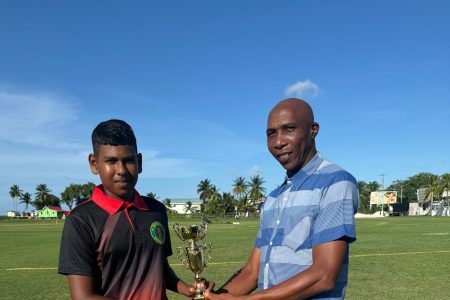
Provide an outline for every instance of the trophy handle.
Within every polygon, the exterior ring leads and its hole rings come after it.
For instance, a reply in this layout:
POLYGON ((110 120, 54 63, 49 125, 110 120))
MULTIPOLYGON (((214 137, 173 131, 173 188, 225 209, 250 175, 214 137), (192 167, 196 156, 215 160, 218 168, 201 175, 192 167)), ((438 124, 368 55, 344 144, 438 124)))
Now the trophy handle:
POLYGON ((212 248, 211 243, 208 243, 204 245, 204 249, 206 250, 206 254, 207 254, 205 261, 205 265, 206 267, 206 263, 212 258, 212 248))
POLYGON ((184 241, 184 238, 182 237, 180 227, 178 223, 175 223, 173 226, 173 228, 176 233, 180 239, 184 241))
POLYGON ((179 247, 176 248, 177 252, 177 258, 179 258, 181 262, 182 262, 186 269, 190 269, 189 265, 188 260, 185 254, 185 250, 183 248, 179 247))
POLYGON ((204 233, 206 234, 208 227, 208 223, 207 222, 203 220, 202 223, 201 227, 204 229, 204 233))

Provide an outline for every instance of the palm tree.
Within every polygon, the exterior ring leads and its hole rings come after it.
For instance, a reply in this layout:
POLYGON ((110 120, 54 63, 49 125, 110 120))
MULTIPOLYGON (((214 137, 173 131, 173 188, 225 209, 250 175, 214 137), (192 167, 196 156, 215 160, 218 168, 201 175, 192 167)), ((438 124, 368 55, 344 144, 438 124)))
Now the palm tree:
POLYGON ((370 192, 378 191, 380 188, 380 184, 376 181, 372 181, 367 184, 367 188, 368 188, 370 192))
POLYGON ((185 214, 188 214, 189 211, 192 215, 193 211, 192 203, 191 201, 187 201, 185 205, 185 214))
POLYGON ((27 192, 21 195, 21 202, 19 203, 24 203, 25 205, 25 211, 29 210, 28 209, 28 207, 31 203, 32 202, 31 195, 31 194, 27 192))
POLYGON ((221 201, 219 207, 220 212, 224 215, 228 212, 232 210, 234 211, 234 206, 236 206, 236 200, 231 193, 227 193, 226 192, 222 193, 221 201))
POLYGON ((261 185, 263 185, 265 181, 264 182, 263 178, 258 175, 257 175, 250 178, 250 184, 249 182, 250 190, 250 199, 252 202, 253 208, 255 207, 256 201, 260 200, 264 196, 266 189, 261 185))
POLYGON ((447 215, 450 216, 449 210, 450 208, 449 203, 450 205, 449 193, 450 195, 450 173, 445 173, 440 176, 443 190, 446 196, 447 202, 447 215))
POLYGON ((203 179, 197 186, 197 193, 199 194, 199 198, 202 200, 203 204, 205 204, 209 201, 212 194, 213 194, 213 190, 215 187, 216 186, 212 185, 209 179, 203 179))
POLYGON ((47 205, 47 201, 49 198, 51 191, 47 186, 46 184, 39 184, 36 186, 35 193, 35 199, 34 204, 37 209, 41 209, 45 206, 47 205))
POLYGON ((156 195, 158 194, 151 192, 150 192, 146 194, 146 197, 153 198, 151 199, 159 200, 159 196, 156 195))
POLYGON ((22 190, 20 189, 18 185, 14 185, 10 187, 10 189, 9 193, 13 200, 14 213, 15 212, 17 211, 17 203, 16 198, 20 198, 22 194, 22 190))
POLYGON ((430 208, 428 214, 432 215, 433 204, 435 198, 438 199, 441 197, 443 190, 443 186, 442 186, 438 176, 435 175, 430 177, 430 180, 428 186, 425 191, 425 197, 426 199, 430 199, 430 208))
POLYGON ((169 198, 165 198, 163 201, 163 203, 166 207, 171 208, 171 200, 169 198))
POLYGON ((213 185, 210 190, 209 193, 209 198, 208 202, 204 205, 204 212, 208 214, 212 214, 212 215, 216 216, 219 211, 219 206, 222 200, 222 196, 221 195, 215 186, 213 185))
POLYGON ((370 211, 370 191, 368 188, 368 184, 364 181, 358 181, 358 187, 360 199, 360 202, 359 209, 362 213, 366 213, 370 211))
POLYGON ((244 177, 238 176, 233 182, 233 193, 241 200, 247 198, 247 194, 249 189, 249 186, 244 177))
POLYGON ((237 204, 238 210, 239 212, 243 212, 247 211, 248 206, 247 203, 249 188, 249 184, 246 180, 245 178, 240 176, 240 177, 235 178, 233 182, 233 193, 238 197, 239 201, 237 204))

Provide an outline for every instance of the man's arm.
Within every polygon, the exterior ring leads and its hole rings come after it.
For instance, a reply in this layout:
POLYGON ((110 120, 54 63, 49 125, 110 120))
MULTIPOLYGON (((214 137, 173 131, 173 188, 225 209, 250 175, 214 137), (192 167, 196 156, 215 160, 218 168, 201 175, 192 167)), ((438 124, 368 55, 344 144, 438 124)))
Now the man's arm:
POLYGON ((258 277, 260 260, 260 250, 255 247, 252 252, 247 262, 244 267, 236 272, 224 285, 224 286, 217 291, 219 293, 230 293, 236 295, 246 295, 252 292, 257 286, 258 277))
MULTIPOLYGON (((347 242, 343 240, 339 240, 321 244, 313 248, 313 264, 306 270, 271 288, 243 297, 238 297, 234 295, 243 295, 236 293, 234 289, 229 289, 230 294, 217 294, 219 295, 210 294, 206 295, 212 300, 244 299, 253 300, 303 299, 331 289, 333 288, 347 250, 347 242)), ((241 283, 236 282, 237 285, 241 283)))
POLYGON ((189 285, 180 279, 178 277, 171 267, 169 265, 167 260, 166 258, 164 274, 166 282, 167 288, 168 289, 175 292, 183 295, 188 297, 192 297, 195 293, 195 289, 193 286, 189 285))
POLYGON ((81 275, 67 275, 70 293, 73 300, 88 300, 107 299, 111 299, 106 297, 96 294, 95 283, 95 278, 93 277, 81 275))

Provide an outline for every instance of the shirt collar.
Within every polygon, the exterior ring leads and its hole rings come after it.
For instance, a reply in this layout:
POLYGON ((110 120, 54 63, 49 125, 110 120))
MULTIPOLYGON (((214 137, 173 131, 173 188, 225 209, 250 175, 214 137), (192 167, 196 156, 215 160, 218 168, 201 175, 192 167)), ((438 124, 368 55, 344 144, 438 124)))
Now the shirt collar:
POLYGON ((132 203, 109 197, 104 193, 104 189, 102 185, 99 185, 94 188, 93 194, 91 198, 96 204, 111 215, 114 214, 120 210, 128 208, 129 206, 133 206, 141 210, 148 210, 146 203, 136 190, 134 192, 133 201, 132 203))
POLYGON ((300 187, 306 180, 309 176, 315 172, 324 160, 323 156, 318 152, 316 152, 315 156, 301 169, 290 178, 289 179, 286 175, 284 183, 285 185, 289 180, 293 183, 292 189, 297 191, 300 187))

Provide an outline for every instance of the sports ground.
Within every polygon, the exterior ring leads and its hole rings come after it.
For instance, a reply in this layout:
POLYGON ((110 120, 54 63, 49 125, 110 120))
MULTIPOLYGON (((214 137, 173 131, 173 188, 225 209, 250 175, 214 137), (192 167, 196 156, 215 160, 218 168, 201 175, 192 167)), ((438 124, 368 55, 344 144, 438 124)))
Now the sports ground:
MULTIPOLYGON (((392 217, 391 218, 357 219, 357 241, 350 247, 350 261, 349 282, 346 299, 450 299, 450 217, 392 217)), ((60 239, 63 221, 36 221, 0 220, 0 299, 69 299, 66 277, 57 274, 57 265, 60 239)), ((234 224, 226 219, 210 223, 205 241, 213 244, 214 251, 213 258, 209 263, 204 276, 220 285, 245 262, 252 248, 258 224, 258 219, 238 220, 239 224, 234 224)), ((193 280, 193 275, 174 257, 170 257, 170 263, 179 276, 189 282, 193 280)), ((176 219, 170 221, 171 225, 175 222, 182 224, 200 224, 200 219, 176 219)), ((177 236, 171 231, 173 248, 183 245, 177 236)), ((186 299, 170 292, 169 299, 186 299)))

